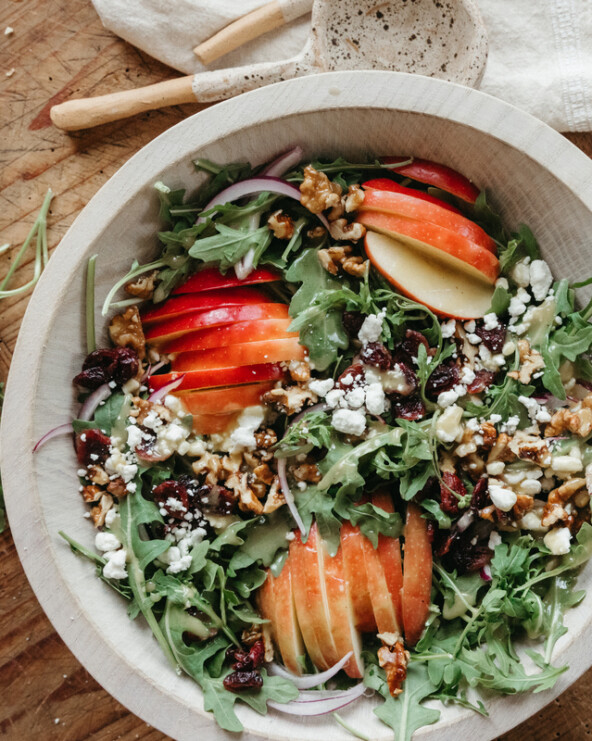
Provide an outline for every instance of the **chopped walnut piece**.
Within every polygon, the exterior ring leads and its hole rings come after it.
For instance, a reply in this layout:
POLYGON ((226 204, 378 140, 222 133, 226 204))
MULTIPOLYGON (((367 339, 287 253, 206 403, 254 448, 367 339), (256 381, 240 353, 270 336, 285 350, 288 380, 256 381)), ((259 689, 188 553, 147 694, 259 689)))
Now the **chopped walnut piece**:
POLYGON ((205 482, 210 486, 215 486, 221 478, 222 462, 220 456, 207 452, 206 452, 197 460, 192 463, 193 472, 198 476, 205 473, 205 482))
POLYGON ((548 466, 551 462, 551 455, 547 444, 544 439, 534 435, 531 435, 523 431, 519 430, 514 435, 509 444, 509 448, 519 459, 531 461, 541 466, 548 466))
POLYGON ((88 466, 87 471, 87 477, 92 483, 100 486, 104 486, 108 484, 110 480, 109 476, 103 467, 95 464, 88 466))
POLYGON ((146 300, 152 298, 155 286, 155 279, 159 271, 155 270, 140 276, 136 279, 127 283, 124 288, 128 294, 146 300))
POLYGON ((142 359, 146 356, 146 345, 139 312, 137 306, 131 306, 122 314, 114 316, 109 326, 109 334, 112 341, 116 346, 125 347, 130 347, 135 350, 139 358, 142 359))
POLYGON ((279 479, 276 475, 268 493, 263 510, 263 514, 269 514, 285 504, 285 498, 280 488, 279 479))
POLYGON ((155 412, 165 423, 170 423, 173 418, 171 412, 167 407, 160 403, 156 403, 145 400, 140 397, 132 397, 132 406, 129 413, 129 416, 135 418, 138 425, 143 425, 147 417, 151 412, 155 412))
POLYGON ((517 500, 512 510, 514 516, 516 520, 520 520, 524 515, 532 509, 534 505, 534 501, 533 497, 528 495, 522 494, 517 494, 517 500))
POLYGON ((118 477, 110 482, 107 487, 107 491, 114 496, 120 499, 126 496, 128 492, 126 488, 126 485, 122 477, 118 477))
POLYGON ((291 472, 295 479, 302 481, 316 483, 322 479, 322 475, 319 470, 316 464, 312 464, 304 463, 291 469, 291 472))
POLYGON ((96 528, 104 526, 107 512, 113 507, 113 498, 108 494, 103 494, 98 505, 92 508, 90 512, 92 520, 96 528))
POLYGON ((366 273, 368 265, 368 261, 365 261, 361 256, 353 256, 348 258, 342 263, 342 267, 345 272, 355 277, 363 277, 366 273))
POLYGON ((349 213, 357 211, 364 201, 365 193, 359 185, 354 184, 349 186, 347 194, 341 199, 344 203, 345 211, 349 213))
POLYGON ((351 245, 339 245, 325 249, 318 250, 318 257, 321 264, 330 274, 335 275, 339 273, 340 269, 347 273, 356 277, 362 277, 366 274, 368 262, 361 257, 352 255, 352 249, 351 245))
POLYGON ((486 450, 491 450, 493 447, 497 439, 497 431, 495 427, 491 423, 487 421, 481 424, 480 431, 484 441, 482 447, 486 450))
POLYGON ((269 624, 263 624, 261 627, 262 637, 264 645, 264 660, 267 664, 274 660, 274 649, 272 637, 272 633, 271 628, 269 624))
POLYGON ((568 431, 581 437, 587 437, 592 431, 592 410, 590 407, 592 404, 592 395, 588 395, 581 404, 571 409, 559 409, 553 415, 550 422, 545 428, 545 437, 552 437, 561 435, 563 432, 568 431))
POLYGON ((312 239, 316 239, 322 237, 326 232, 325 228, 319 225, 309 230, 308 230, 306 234, 308 238, 312 239))
POLYGON ((301 411, 308 400, 315 404, 318 398, 316 394, 308 389, 305 389, 298 386, 290 386, 281 388, 273 389, 263 395, 262 399, 263 403, 273 406, 279 411, 289 415, 297 413, 301 411))
POLYGON ((232 473, 226 481, 226 485, 229 489, 233 490, 238 499, 238 505, 240 510, 245 512, 250 511, 258 515, 263 513, 263 506, 248 483, 248 473, 232 473))
POLYGON ((255 437, 257 448, 266 450, 268 449, 277 443, 277 436, 274 430, 270 428, 265 429, 267 430, 260 431, 255 433, 255 437))
POLYGON ((262 463, 256 467, 253 471, 253 476, 257 479, 270 486, 273 481, 275 476, 267 463, 262 463))
POLYGON ((398 696, 403 691, 401 686, 406 677, 409 658, 409 652, 404 650, 403 642, 399 641, 393 646, 383 645, 377 652, 380 666, 385 670, 390 694, 394 697, 398 696))
POLYGON ((283 213, 280 209, 271 214, 267 222, 268 226, 273 232, 275 237, 279 239, 291 239, 294 233, 294 225, 291 217, 283 213))
POLYGON ((520 367, 518 371, 510 371, 507 375, 523 384, 529 384, 531 380, 532 374, 544 368, 545 364, 541 354, 536 350, 532 349, 528 340, 523 339, 518 341, 520 367))
POLYGON ((547 502, 544 507, 541 519, 541 525, 544 527, 550 527, 560 521, 567 520, 568 515, 564 508, 560 504, 547 502))
POLYGON ((85 502, 90 503, 94 503, 99 501, 104 493, 104 490, 98 486, 94 485, 87 485, 82 488, 82 496, 85 502))
POLYGON ((357 222, 350 223, 344 218, 340 218, 330 223, 330 233, 333 239, 338 241, 349 240, 356 242, 365 236, 366 228, 361 224, 357 222))
POLYGON ((495 443, 488 456, 487 461, 488 464, 496 461, 502 461, 506 462, 515 460, 515 455, 509 446, 511 439, 506 433, 500 433, 495 443))
POLYGON ((261 625, 252 624, 249 628, 242 631, 241 636, 241 643, 246 646, 250 647, 259 640, 263 638, 261 625))
POLYGON ((303 383, 309 380, 311 376, 310 365, 308 362, 300 361, 291 361, 289 364, 288 369, 292 380, 298 383, 303 383))
POLYGON ((575 494, 581 490, 586 488, 586 478, 574 478, 568 480, 550 492, 548 496, 548 502, 551 504, 561 504, 567 502, 575 494))
POLYGON ((325 173, 319 172, 309 165, 304 168, 304 179, 300 186, 301 200, 302 205, 314 214, 318 214, 330 208, 337 208, 341 207, 341 199, 342 189, 338 184, 331 182, 325 173))

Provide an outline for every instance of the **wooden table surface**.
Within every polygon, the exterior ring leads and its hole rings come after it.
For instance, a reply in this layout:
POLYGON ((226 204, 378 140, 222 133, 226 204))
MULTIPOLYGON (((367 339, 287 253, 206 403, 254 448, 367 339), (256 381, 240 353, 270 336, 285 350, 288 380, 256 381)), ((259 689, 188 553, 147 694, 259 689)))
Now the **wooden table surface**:
MULTIPOLYGON (((0 150, 0 241, 20 245, 34 220, 48 186, 56 193, 49 217, 49 244, 53 248, 94 193, 130 156, 161 132, 198 110, 198 104, 158 111, 70 136, 50 126, 49 107, 71 96, 96 95, 160 81, 173 75, 172 71, 104 30, 89 0, 4 0, 0 7, 0 99, 2 112, 0 150), (12 36, 2 33, 7 25, 14 29, 12 36)), ((0 536, 0 736, 16 741, 142 740, 160 741, 166 737, 133 715, 105 692, 72 656, 43 613, 23 573, 9 530, 0 536)), ((565 694, 531 719, 503 737, 504 741, 548 741, 556 738, 577 741, 591 735, 592 707, 588 699, 592 689, 592 669, 565 694)), ((29 296, 2 301, 0 309, 0 381, 5 381, 20 324, 29 296)), ((592 134, 569 135, 573 142, 592 156, 592 134)), ((12 252, 0 257, 0 278, 8 271, 12 252)), ((18 274, 23 281, 28 278, 31 258, 18 274)))

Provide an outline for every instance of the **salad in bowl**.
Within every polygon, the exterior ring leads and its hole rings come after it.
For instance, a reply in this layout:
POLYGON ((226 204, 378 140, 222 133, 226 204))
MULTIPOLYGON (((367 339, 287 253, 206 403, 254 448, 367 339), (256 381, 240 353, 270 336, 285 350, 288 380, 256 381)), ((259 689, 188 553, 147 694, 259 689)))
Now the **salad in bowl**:
POLYGON ((157 182, 161 206, 160 252, 151 263, 133 265, 105 298, 111 346, 96 348, 92 258, 87 269, 87 356, 74 382, 82 404, 78 419, 43 438, 74 429, 80 491, 97 532, 94 553, 63 532, 73 549, 95 562, 98 576, 122 595, 133 618, 142 614, 172 666, 193 678, 202 688, 205 706, 226 731, 242 730, 234 704, 304 717, 331 714, 357 738, 368 738, 338 713, 364 696, 375 696, 374 714, 402 740, 439 719, 438 703, 456 703, 486 715, 490 695, 549 689, 567 667, 550 663, 554 645, 564 633, 563 613, 584 597, 574 586, 579 569, 592 554, 590 518, 592 406, 592 305, 576 307, 574 285, 552 274, 526 224, 510 234, 477 186, 447 166, 409 156, 387 156, 364 162, 304 161, 297 146, 263 167, 196 160, 194 165, 210 177, 193 198, 157 182))

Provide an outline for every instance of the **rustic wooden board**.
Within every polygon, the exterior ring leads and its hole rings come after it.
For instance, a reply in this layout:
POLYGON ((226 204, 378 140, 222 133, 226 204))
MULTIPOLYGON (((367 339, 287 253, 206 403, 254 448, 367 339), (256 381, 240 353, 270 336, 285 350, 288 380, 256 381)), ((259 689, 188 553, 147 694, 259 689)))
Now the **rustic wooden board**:
MULTIPOLYGON (((25 237, 49 186, 57 193, 50 213, 49 242, 54 247, 91 196, 131 155, 158 134, 200 108, 196 104, 157 112, 90 131, 68 136, 49 126, 49 106, 72 95, 99 94, 164 80, 174 74, 164 66, 105 32, 88 0, 5 0, 0 9, 0 77, 2 109, 0 156, 0 241, 19 245, 25 237), (15 28, 12 37, 2 33, 6 25, 15 28), (14 68, 14 73, 8 78, 4 74, 14 68)), ((109 741, 113 739, 157 741, 167 738, 138 719, 107 694, 77 662, 59 638, 39 606, 25 578, 9 531, 0 535, 0 735, 10 739, 83 740, 109 741)), ((588 699, 592 686, 592 670, 561 697, 536 716, 502 738, 506 741, 565 739, 575 741, 589 736, 592 713, 588 699)), ((6 378, 20 323, 28 300, 28 296, 2 302, 0 309, 0 382, 6 378)), ((592 157, 592 134, 581 134, 568 137, 592 157)), ((0 257, 0 277, 7 272, 13 252, 0 257)), ((26 265, 18 280, 28 279, 26 265)))

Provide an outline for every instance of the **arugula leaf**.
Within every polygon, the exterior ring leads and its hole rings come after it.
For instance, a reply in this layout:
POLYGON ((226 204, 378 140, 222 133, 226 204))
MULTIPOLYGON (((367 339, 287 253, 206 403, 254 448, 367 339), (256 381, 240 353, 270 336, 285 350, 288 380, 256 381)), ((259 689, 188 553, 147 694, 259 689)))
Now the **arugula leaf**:
POLYGON ((499 251, 500 269, 502 274, 508 273, 515 264, 524 258, 529 257, 533 260, 540 259, 540 251, 537 242, 528 225, 520 224, 518 231, 508 243, 499 251))
POLYGON ((220 223, 215 223, 218 234, 208 237, 198 238, 189 250, 189 255, 204 262, 219 261, 220 270, 224 272, 244 257, 248 252, 253 251, 253 265, 257 266, 263 254, 269 246, 274 235, 266 225, 255 230, 247 228, 233 228, 220 223))
POLYGON ((248 522, 247 527, 244 532, 244 542, 234 554, 230 562, 230 568, 244 568, 255 562, 260 562, 265 566, 270 566, 276 557, 279 550, 286 549, 288 543, 286 536, 292 529, 292 521, 287 507, 282 507, 268 515, 263 515, 248 522), (242 559, 239 566, 238 558, 242 559))
POLYGON ((350 343, 342 322, 342 309, 335 307, 327 309, 319 309, 316 302, 320 293, 328 289, 341 289, 343 284, 332 277, 319 263, 317 250, 308 248, 304 250, 292 263, 286 273, 286 280, 291 283, 303 283, 292 298, 289 310, 290 316, 294 319, 288 331, 300 331, 300 343, 306 346, 311 360, 319 371, 325 370, 337 359, 339 350, 346 349, 350 343))
POLYGON ((359 506, 353 506, 349 507, 349 519, 354 526, 358 525, 361 531, 371 542, 374 548, 378 548, 378 536, 381 534, 391 538, 396 538, 400 536, 402 531, 402 522, 401 517, 397 512, 389 513, 369 502, 359 506))
POLYGON ((98 426, 104 434, 111 436, 113 428, 119 419, 123 404, 125 400, 125 395, 121 393, 113 393, 105 400, 104 404, 98 406, 94 416, 95 426, 98 426))
POLYGON ((295 424, 291 425, 284 436, 274 447, 274 457, 279 458, 286 458, 301 454, 305 454, 314 448, 322 449, 330 446, 333 431, 330 414, 326 411, 314 411, 306 414, 295 424))

